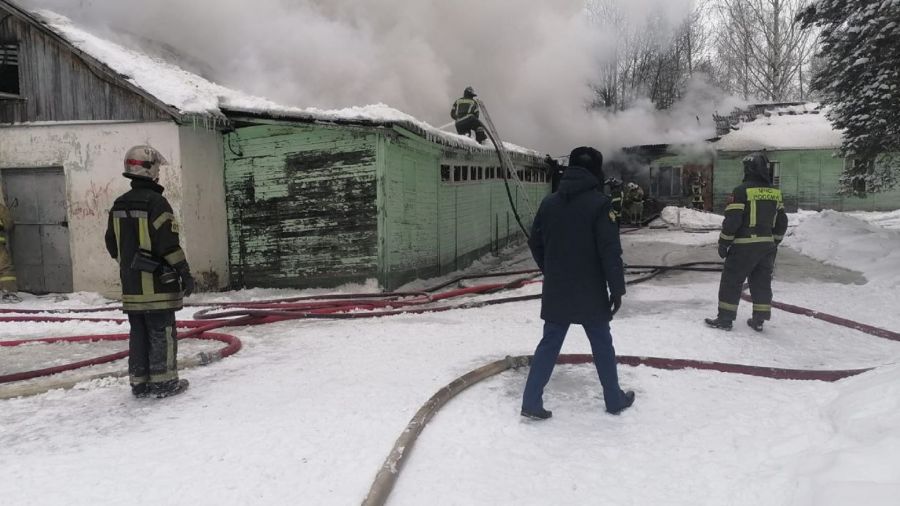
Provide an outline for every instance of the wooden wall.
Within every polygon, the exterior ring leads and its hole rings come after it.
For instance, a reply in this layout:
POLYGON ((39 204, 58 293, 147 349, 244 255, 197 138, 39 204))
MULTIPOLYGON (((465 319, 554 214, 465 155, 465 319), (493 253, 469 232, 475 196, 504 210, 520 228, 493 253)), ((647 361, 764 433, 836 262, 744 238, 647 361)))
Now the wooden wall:
POLYGON ((329 286, 377 277, 376 156, 376 135, 370 131, 348 127, 258 125, 240 128, 225 137, 225 166, 226 200, 229 217, 230 269, 233 285, 239 287, 306 287, 329 286))
POLYGON ((36 27, 8 14, 0 8, 0 43, 19 43, 20 94, 24 100, 0 100, 0 123, 52 121, 131 120, 139 121, 172 120, 171 116, 147 99, 118 83, 114 78, 104 75, 100 69, 91 66, 62 44, 36 27))
MULTIPOLYGON (((812 210, 830 209, 840 211, 889 211, 900 209, 900 190, 876 194, 871 194, 865 198, 843 196, 839 194, 839 180, 844 164, 844 159, 834 155, 834 149, 815 149, 813 150, 795 150, 771 151, 767 153, 770 160, 779 162, 781 178, 780 184, 786 209, 792 213, 799 209, 812 210)), ((741 183, 743 175, 742 159, 749 153, 743 152, 720 152, 716 161, 715 174, 715 209, 720 212, 727 203, 727 199, 734 187, 741 183)))

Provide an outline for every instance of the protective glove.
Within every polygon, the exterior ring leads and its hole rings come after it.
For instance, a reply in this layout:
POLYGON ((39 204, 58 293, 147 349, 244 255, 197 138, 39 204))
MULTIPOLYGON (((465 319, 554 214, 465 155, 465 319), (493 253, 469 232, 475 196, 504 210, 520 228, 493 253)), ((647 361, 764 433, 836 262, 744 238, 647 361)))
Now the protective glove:
POLYGON ((622 304, 622 296, 620 295, 610 296, 610 305, 611 317, 615 315, 620 308, 622 304))
POLYGON ((725 259, 727 256, 729 248, 729 246, 724 244, 719 244, 718 249, 718 254, 720 258, 725 259))
POLYGON ((177 268, 180 277, 183 293, 185 297, 190 296, 193 292, 195 288, 195 282, 193 277, 186 262, 182 265, 177 268))

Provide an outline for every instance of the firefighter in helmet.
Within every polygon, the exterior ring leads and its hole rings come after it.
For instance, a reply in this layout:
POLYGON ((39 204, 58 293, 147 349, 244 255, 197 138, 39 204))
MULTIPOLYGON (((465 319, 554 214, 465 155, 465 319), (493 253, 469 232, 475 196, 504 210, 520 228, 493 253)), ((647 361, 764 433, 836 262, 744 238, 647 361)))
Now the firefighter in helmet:
POLYGON ((180 246, 179 227, 171 206, 163 194, 164 188, 158 184, 160 165, 168 164, 161 154, 151 146, 143 145, 130 148, 124 158, 124 177, 131 179, 131 190, 117 198, 109 213, 108 226, 105 237, 107 249, 112 257, 118 261, 122 292, 123 311, 128 314, 130 326, 129 353, 129 374, 132 393, 138 397, 165 397, 179 393, 187 388, 188 380, 178 378, 175 312, 183 307, 183 296, 190 295, 194 288, 194 282, 184 253, 180 246))
POLYGON ((455 126, 458 134, 463 135, 470 135, 474 130, 476 142, 482 143, 487 137, 485 130, 480 121, 479 116, 478 102, 474 99, 477 95, 472 87, 469 86, 465 88, 463 96, 455 101, 451 109, 450 115, 455 122, 455 126))
POLYGON ((623 200, 623 210, 627 213, 628 221, 631 224, 640 227, 643 221, 644 194, 643 189, 636 183, 630 182, 626 185, 623 200))
POLYGON ((9 247, 8 241, 14 227, 14 223, 10 211, 3 202, 0 202, 0 289, 2 302, 14 303, 22 301, 17 294, 18 288, 16 274, 9 247))
POLYGON ((616 217, 617 223, 620 223, 622 214, 623 200, 622 182, 614 177, 610 177, 603 183, 608 186, 609 186, 610 190, 611 207, 616 217))
POLYGON ((692 178, 691 185, 691 193, 692 201, 691 201, 693 209, 701 211, 705 210, 705 203, 703 193, 704 188, 707 186, 701 174, 695 173, 692 178))
POLYGON ((769 162, 763 153, 753 153, 743 159, 744 178, 742 184, 734 189, 730 202, 727 206, 718 245, 719 254, 725 261, 719 288, 718 316, 714 319, 705 319, 707 326, 730 331, 735 318, 744 281, 748 279, 752 302, 752 316, 746 323, 756 331, 762 331, 764 322, 770 319, 772 295, 771 284, 777 248, 787 230, 787 219, 780 190, 772 186, 769 177, 769 162))

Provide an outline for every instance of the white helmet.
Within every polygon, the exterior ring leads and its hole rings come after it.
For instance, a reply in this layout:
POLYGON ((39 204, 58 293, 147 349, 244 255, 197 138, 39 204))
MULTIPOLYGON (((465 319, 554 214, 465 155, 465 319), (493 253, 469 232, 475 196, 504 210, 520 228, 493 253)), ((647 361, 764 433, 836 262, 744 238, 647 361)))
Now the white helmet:
POLYGON ((159 178, 159 167, 164 164, 168 164, 167 160, 154 148, 148 145, 139 145, 129 149, 125 155, 123 176, 134 179, 146 179, 154 181, 159 178))

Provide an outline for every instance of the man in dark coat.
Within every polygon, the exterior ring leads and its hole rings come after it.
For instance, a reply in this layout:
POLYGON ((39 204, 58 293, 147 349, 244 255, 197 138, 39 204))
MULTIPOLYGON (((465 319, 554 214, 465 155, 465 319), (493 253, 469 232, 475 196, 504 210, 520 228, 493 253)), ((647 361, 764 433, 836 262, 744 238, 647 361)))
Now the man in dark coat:
POLYGON ((529 244, 533 256, 544 277, 541 316, 544 322, 543 338, 537 347, 525 387, 521 415, 535 419, 547 419, 553 414, 543 407, 543 390, 549 380, 570 324, 582 324, 593 351, 594 362, 603 388, 606 411, 616 415, 634 403, 634 392, 623 392, 619 385, 615 355, 609 323, 621 304, 625 289, 624 273, 617 221, 608 198, 597 189, 603 179, 601 154, 593 148, 579 147, 572 151, 568 168, 564 173, 558 191, 546 197, 541 204, 533 223, 529 244))
POLYGON ((184 253, 180 246, 179 228, 170 204, 163 195, 163 187, 158 184, 159 166, 168 163, 157 150, 150 146, 134 146, 125 155, 123 175, 131 180, 131 190, 117 198, 109 213, 107 231, 105 237, 106 247, 112 258, 118 261, 122 289, 123 311, 128 314, 130 326, 129 353, 129 376, 133 395, 140 397, 154 396, 160 398, 180 393, 188 387, 188 380, 178 378, 177 363, 177 343, 175 312, 183 307, 183 296, 190 295, 195 285, 184 253))
POLYGON ((730 202, 725 209, 725 215, 719 240, 719 254, 725 261, 719 288, 718 317, 714 319, 705 319, 706 325, 723 330, 731 330, 736 316, 743 284, 748 277, 753 306, 753 313, 747 324, 756 331, 762 331, 764 322, 770 319, 772 295, 771 284, 778 245, 782 240, 787 228, 787 219, 780 190, 771 186, 769 172, 769 161, 763 153, 753 153, 743 159, 744 175, 743 183, 734 189, 730 202))

